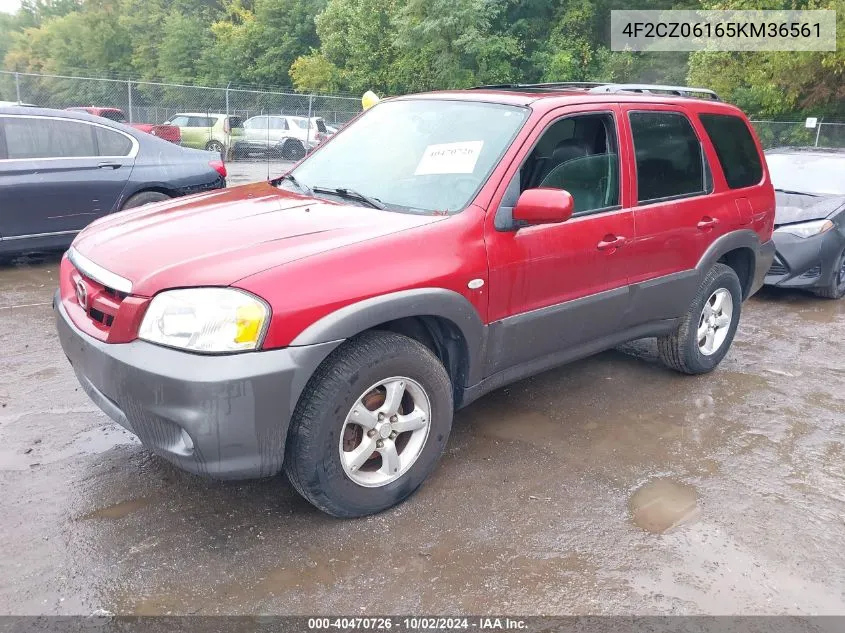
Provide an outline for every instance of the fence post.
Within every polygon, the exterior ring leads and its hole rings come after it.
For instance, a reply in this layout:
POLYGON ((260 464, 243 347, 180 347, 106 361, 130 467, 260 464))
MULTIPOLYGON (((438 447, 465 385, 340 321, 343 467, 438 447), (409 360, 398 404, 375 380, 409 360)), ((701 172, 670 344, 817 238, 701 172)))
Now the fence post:
POLYGON ((225 93, 226 115, 228 116, 230 111, 229 92, 229 90, 231 83, 230 81, 227 85, 225 93))
POLYGON ((132 100, 132 89, 131 80, 127 80, 128 98, 128 118, 130 125, 133 121, 133 114, 132 109, 133 111, 132 100))
POLYGON ((815 147, 818 147, 819 140, 821 129, 821 128, 823 124, 822 122, 823 118, 818 123, 817 128, 817 132, 815 142, 815 147))
POLYGON ((308 124, 306 140, 306 145, 310 144, 311 123, 313 100, 313 94, 310 94, 308 104, 308 124))
POLYGON ((18 72, 15 72, 15 78, 16 94, 17 102, 20 103, 22 102, 21 97, 20 91, 19 74, 18 72))

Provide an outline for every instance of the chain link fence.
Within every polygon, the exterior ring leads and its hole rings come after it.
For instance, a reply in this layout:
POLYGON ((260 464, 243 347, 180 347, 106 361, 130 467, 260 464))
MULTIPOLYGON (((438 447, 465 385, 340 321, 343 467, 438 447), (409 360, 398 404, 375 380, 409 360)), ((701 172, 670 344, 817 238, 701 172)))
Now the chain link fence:
MULTIPOLYGON (((256 116, 277 115, 322 119, 328 127, 339 128, 361 111, 360 99, 354 96, 338 95, 301 94, 288 91, 231 86, 224 88, 125 79, 103 78, 0 71, 0 101, 22 102, 45 107, 62 109, 70 107, 105 107, 120 109, 130 123, 165 124, 181 113, 223 114, 239 118, 243 123, 256 116)), ((784 146, 809 146, 845 148, 845 123, 821 121, 816 128, 805 128, 805 121, 770 121, 754 120, 753 124, 765 148, 784 146)))
POLYGON ((765 149, 787 146, 810 146, 826 148, 845 148, 845 123, 827 122, 819 122, 815 128, 807 128, 804 121, 751 121, 765 149))
MULTIPOLYGON (((346 95, 301 94, 288 91, 231 86, 225 88, 188 85, 127 79, 114 79, 0 71, 0 101, 18 102, 51 108, 63 109, 73 107, 115 108, 121 110, 130 123, 165 124, 181 113, 198 113, 208 115, 223 115, 240 118, 239 125, 256 116, 277 115, 313 120, 319 118, 330 128, 339 128, 362 111, 360 98, 346 95)), ((210 145, 219 133, 209 129, 203 138, 183 134, 183 145, 210 145)), ((266 118, 253 122, 268 127, 266 118)), ((229 158, 236 157, 229 146, 229 158)))

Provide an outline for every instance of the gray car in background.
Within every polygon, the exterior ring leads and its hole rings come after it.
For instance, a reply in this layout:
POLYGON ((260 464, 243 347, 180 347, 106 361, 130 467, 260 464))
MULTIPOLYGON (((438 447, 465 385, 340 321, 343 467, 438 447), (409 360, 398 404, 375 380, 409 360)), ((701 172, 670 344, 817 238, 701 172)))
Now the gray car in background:
POLYGON ((267 155, 286 160, 298 161, 330 136, 322 118, 316 117, 309 118, 300 116, 276 115, 262 115, 252 117, 244 122, 244 136, 234 144, 234 157, 241 158, 257 154, 267 155))
POLYGON ((226 187, 226 170, 218 154, 183 148, 127 126, 87 114, 38 108, 0 107, 0 254, 66 248, 78 232, 95 219, 114 212, 183 195, 226 187))
POLYGON ((845 150, 813 148, 781 148, 767 151, 766 157, 771 179, 775 189, 777 205, 773 238, 776 249, 774 262, 765 279, 765 284, 783 287, 807 289, 822 297, 836 299, 845 297, 845 150))

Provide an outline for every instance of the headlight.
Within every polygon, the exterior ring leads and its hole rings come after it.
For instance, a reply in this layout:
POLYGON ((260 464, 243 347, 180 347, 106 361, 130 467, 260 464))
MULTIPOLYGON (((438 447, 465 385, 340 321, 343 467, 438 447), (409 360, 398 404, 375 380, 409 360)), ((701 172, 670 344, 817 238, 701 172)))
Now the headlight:
POLYGON ((808 222, 791 224, 780 227, 775 230, 776 233, 788 233, 801 238, 806 238, 826 232, 834 228, 834 223, 830 220, 816 220, 808 222))
POLYGON ((232 352, 256 349, 260 343, 269 321, 270 312, 268 307, 262 300, 244 291, 228 288, 196 288, 165 291, 153 297, 140 326, 138 338, 154 343, 199 352, 232 352))

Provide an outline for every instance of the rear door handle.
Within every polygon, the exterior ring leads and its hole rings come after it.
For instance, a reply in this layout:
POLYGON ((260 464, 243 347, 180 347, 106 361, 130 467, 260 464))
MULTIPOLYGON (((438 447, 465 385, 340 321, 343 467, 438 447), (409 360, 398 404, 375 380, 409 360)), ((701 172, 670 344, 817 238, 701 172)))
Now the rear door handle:
POLYGON ((620 248, 622 246, 626 243, 626 238, 622 236, 607 235, 604 239, 597 244, 597 248, 602 251, 607 250, 620 248))
POLYGON ((697 223, 697 228, 704 231, 714 228, 718 223, 718 219, 706 216, 697 223))
POLYGON ((98 167, 102 169, 117 169, 123 166, 119 163, 113 162, 102 162, 98 164, 98 167))

